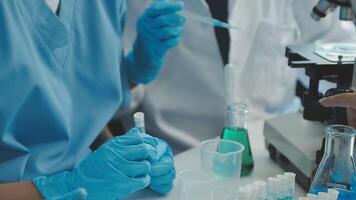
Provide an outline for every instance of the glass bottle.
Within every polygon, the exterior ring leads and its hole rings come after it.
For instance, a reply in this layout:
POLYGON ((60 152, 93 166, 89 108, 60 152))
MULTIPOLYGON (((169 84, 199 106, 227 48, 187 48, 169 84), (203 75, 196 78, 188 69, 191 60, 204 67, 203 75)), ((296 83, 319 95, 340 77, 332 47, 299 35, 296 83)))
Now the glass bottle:
POLYGON ((248 106, 244 104, 234 104, 227 106, 226 115, 225 127, 221 136, 222 139, 230 140, 238 142, 244 145, 245 149, 243 152, 241 176, 245 176, 250 174, 252 172, 254 165, 252 153, 248 134, 247 123, 248 106))
POLYGON ((321 162, 319 166, 315 176, 310 189, 310 193, 317 194, 320 192, 327 192, 329 188, 336 189, 340 192, 339 193, 338 200, 356 200, 356 176, 355 165, 353 156, 355 137, 355 130, 351 127, 346 126, 342 125, 333 125, 326 128, 326 141, 325 152, 321 162))

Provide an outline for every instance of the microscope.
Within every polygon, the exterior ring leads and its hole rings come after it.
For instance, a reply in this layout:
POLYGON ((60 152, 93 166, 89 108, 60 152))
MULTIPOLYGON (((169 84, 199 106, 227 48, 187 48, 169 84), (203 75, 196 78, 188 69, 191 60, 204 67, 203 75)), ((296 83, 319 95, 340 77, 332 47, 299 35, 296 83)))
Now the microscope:
MULTIPOLYGON (((300 112, 287 114, 274 118, 265 121, 264 127, 265 145, 269 152, 271 158, 286 171, 291 171, 297 174, 296 180, 305 190, 309 190, 314 175, 324 153, 325 139, 325 126, 332 124, 347 124, 346 109, 340 108, 325 108, 319 104, 319 100, 324 97, 344 93, 351 92, 356 89, 356 66, 355 57, 346 59, 342 54, 336 56, 336 59, 330 58, 316 51, 317 48, 315 44, 310 44, 306 45, 294 45, 286 47, 286 56, 288 59, 288 65, 293 68, 304 68, 307 76, 310 78, 308 90, 303 94, 303 108, 300 112), (336 88, 331 88, 324 94, 319 93, 319 81, 326 80, 336 84, 336 88)), ((313 10, 311 16, 314 20, 319 21, 329 13, 340 7, 340 20, 351 21, 356 25, 356 0, 320 0, 313 10)))

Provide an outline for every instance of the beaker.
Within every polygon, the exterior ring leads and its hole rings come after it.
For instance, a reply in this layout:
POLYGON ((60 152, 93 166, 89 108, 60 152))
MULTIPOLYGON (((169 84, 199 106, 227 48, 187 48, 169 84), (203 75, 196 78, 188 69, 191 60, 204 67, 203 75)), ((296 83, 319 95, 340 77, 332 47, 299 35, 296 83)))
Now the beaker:
POLYGON ((202 142, 201 151, 201 162, 202 168, 206 173, 210 173, 214 175, 215 180, 214 181, 214 200, 235 200, 237 197, 237 191, 241 173, 242 155, 244 149, 243 145, 239 143, 234 141, 217 139, 213 139, 202 142))
POLYGON ((245 176, 249 175, 252 171, 254 167, 253 157, 252 154, 250 142, 248 132, 247 122, 248 106, 240 103, 238 103, 227 106, 226 115, 225 127, 221 136, 222 139, 230 140, 238 142, 244 145, 245 149, 243 153, 242 167, 241 176, 245 176))
POLYGON ((355 165, 353 156, 355 137, 355 130, 351 127, 346 126, 342 125, 331 125, 326 128, 326 142, 324 155, 320 164, 318 168, 310 189, 310 193, 317 194, 320 192, 327 192, 329 188, 336 189, 339 191, 339 195, 338 200, 356 200, 356 176, 355 165))
POLYGON ((192 199, 197 200, 213 200, 214 184, 214 176, 205 172, 201 170, 184 170, 178 173, 179 187, 179 200, 188 200, 192 199))

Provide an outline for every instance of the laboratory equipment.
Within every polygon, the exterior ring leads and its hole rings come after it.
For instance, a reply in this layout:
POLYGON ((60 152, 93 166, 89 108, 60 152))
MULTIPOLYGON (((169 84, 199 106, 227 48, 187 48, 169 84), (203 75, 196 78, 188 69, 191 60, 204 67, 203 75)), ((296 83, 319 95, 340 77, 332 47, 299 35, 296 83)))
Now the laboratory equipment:
MULTIPOLYGON (((339 93, 350 92, 350 86, 356 87, 356 73, 354 73, 354 66, 355 62, 344 60, 344 55, 340 54, 337 61, 330 61, 315 53, 315 44, 307 44, 305 45, 294 45, 287 47, 286 55, 288 58, 288 64, 293 68, 304 68, 306 71, 306 75, 310 77, 309 88, 303 97, 304 108, 303 112, 292 113, 271 119, 265 122, 264 133, 266 146, 270 153, 271 158, 279 164, 286 170, 295 172, 297 181, 304 189, 308 190, 314 173, 323 154, 323 150, 325 122, 339 124, 346 121, 345 110, 338 108, 324 109, 318 101, 324 96, 319 93, 319 80, 327 80, 336 83, 337 87, 327 92, 326 96, 330 96, 339 93)), ((318 21, 321 17, 325 17, 328 12, 334 10, 338 7, 341 7, 341 21, 351 17, 345 17, 345 13, 350 13, 350 7, 353 11, 353 19, 355 24, 356 0, 320 0, 314 9, 311 17, 318 21)))
POLYGON ((254 166, 253 159, 250 142, 248 134, 247 120, 248 110, 248 106, 244 104, 238 103, 237 104, 236 91, 237 77, 238 73, 237 72, 238 68, 233 65, 229 64, 224 67, 225 86, 226 108, 225 126, 222 132, 221 137, 223 139, 235 141, 240 143, 244 145, 245 149, 243 153, 242 166, 241 176, 249 175, 252 171, 254 166))
POLYGON ((142 112, 136 112, 133 116, 134 120, 134 124, 137 129, 138 127, 138 129, 141 133, 145 133, 146 132, 145 129, 145 122, 144 113, 142 112))
POLYGON ((356 12, 355 11, 356 1, 354 0, 319 0, 319 1, 312 11, 311 16, 314 20, 318 21, 322 18, 326 17, 329 12, 335 10, 338 5, 340 8, 340 12, 339 19, 345 21, 352 21, 356 22, 355 20, 355 16, 356 12))
POLYGON ((306 197, 301 197, 298 199, 309 200, 337 200, 338 198, 339 192, 337 190, 333 189, 329 189, 325 192, 319 192, 316 194, 308 193, 306 197))
POLYGON ((340 125, 334 125, 326 127, 326 135, 327 133, 324 155, 316 173, 315 177, 312 183, 310 190, 311 193, 317 194, 321 192, 328 192, 328 188, 337 189, 339 192, 339 200, 347 200, 356 199, 356 172, 354 160, 353 156, 354 150, 355 135, 356 131, 351 127, 340 125))
POLYGON ((212 173, 215 178, 215 185, 214 200, 235 200, 237 194, 237 190, 241 174, 242 154, 244 150, 244 146, 239 143, 234 141, 217 139, 213 139, 202 142, 201 147, 201 165, 203 170, 207 173, 212 173))
POLYGON ((241 175, 244 176, 248 175, 252 172, 254 165, 253 159, 250 142, 248 134, 247 124, 247 120, 248 106, 244 104, 237 104, 233 105, 227 106, 225 127, 221 136, 222 139, 230 140, 238 142, 244 145, 245 149, 243 153, 242 164, 241 175))
POLYGON ((224 28, 232 30, 240 30, 240 28, 229 24, 214 18, 201 15, 195 13, 190 11, 184 10, 180 12, 183 13, 181 14, 187 18, 203 23, 209 25, 216 27, 224 28))
POLYGON ((286 173, 279 175, 275 177, 268 177, 267 183, 263 181, 256 181, 252 184, 246 185, 248 186, 243 186, 238 189, 238 200, 292 200, 294 199, 295 173, 286 172, 286 173))
POLYGON ((350 92, 349 88, 352 86, 354 62, 350 62, 341 60, 337 62, 329 61, 314 53, 316 46, 313 44, 297 45, 288 46, 286 52, 288 59, 288 64, 293 68, 305 68, 307 74, 310 78, 308 91, 304 93, 303 100, 304 107, 303 112, 290 113, 266 120, 264 128, 265 142, 271 158, 287 171, 291 171, 297 174, 296 180, 305 190, 309 189, 314 174, 323 154, 323 144, 325 124, 346 124, 346 110, 339 108, 325 108, 320 105, 319 100, 324 96, 331 96, 339 93, 350 92), (328 80, 336 83, 336 88, 328 90, 325 95, 319 93, 319 80, 328 80))
POLYGON ((214 176, 201 170, 185 170, 178 173, 179 189, 179 200, 187 200, 191 199, 198 200, 213 200, 214 188, 214 176))

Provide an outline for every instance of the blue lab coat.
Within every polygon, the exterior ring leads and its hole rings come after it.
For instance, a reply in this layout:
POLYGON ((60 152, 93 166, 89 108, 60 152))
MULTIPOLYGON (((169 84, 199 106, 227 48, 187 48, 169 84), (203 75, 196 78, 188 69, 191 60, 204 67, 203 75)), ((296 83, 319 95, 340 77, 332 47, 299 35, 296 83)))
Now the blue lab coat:
POLYGON ((123 61, 122 37, 126 8, 125 0, 62 0, 58 17, 51 11, 44 0, 1 0, 0 5, 0 182, 12 182, 22 180, 28 180, 40 175, 48 175, 72 168, 77 162, 88 154, 89 147, 117 110, 129 98, 128 79, 123 61))

